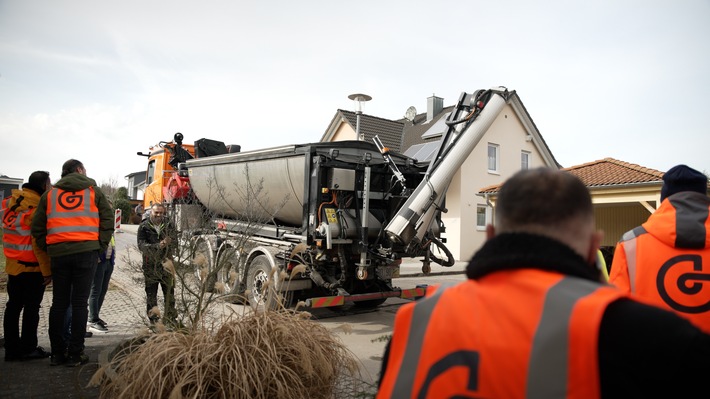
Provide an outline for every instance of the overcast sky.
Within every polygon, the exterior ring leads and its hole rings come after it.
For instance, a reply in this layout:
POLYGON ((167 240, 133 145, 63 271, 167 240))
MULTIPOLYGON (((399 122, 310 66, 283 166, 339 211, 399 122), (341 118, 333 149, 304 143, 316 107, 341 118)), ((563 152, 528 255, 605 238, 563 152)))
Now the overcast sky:
POLYGON ((348 94, 365 93, 374 98, 365 105, 364 114, 399 120, 410 105, 425 113, 427 96, 444 97, 444 106, 453 105, 461 92, 502 85, 517 92, 558 162, 566 167, 609 157, 663 171, 680 162, 710 173, 710 43, 710 0, 484 1, 415 0, 307 1, 166 1, 0 0, 0 174, 26 179, 33 170, 49 170, 55 182, 66 159, 79 158, 96 181, 125 184, 124 175, 144 169, 146 159, 135 154, 180 131, 188 143, 204 137, 241 145, 243 150, 318 141, 338 109, 356 110, 348 94))

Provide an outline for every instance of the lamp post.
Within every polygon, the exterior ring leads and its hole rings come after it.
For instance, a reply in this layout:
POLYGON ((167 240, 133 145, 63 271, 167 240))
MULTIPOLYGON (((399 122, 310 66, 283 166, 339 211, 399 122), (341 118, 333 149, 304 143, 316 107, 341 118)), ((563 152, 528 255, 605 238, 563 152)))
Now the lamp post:
POLYGON ((362 111, 363 103, 371 100, 373 98, 367 94, 355 93, 357 94, 352 94, 347 97, 356 102, 357 106, 356 115, 356 134, 357 140, 362 141, 365 139, 360 133, 360 118, 362 111))

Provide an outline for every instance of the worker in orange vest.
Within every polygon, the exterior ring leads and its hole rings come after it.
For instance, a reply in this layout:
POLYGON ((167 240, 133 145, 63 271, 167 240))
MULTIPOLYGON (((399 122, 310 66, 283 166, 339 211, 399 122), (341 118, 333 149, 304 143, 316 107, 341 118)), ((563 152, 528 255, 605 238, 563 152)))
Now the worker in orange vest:
POLYGON ((644 224, 624 234, 616 248, 611 270, 610 282, 626 292, 631 293, 651 303, 673 311, 688 319, 706 332, 710 333, 710 199, 707 194, 708 188, 708 179, 704 174, 685 165, 677 165, 664 174, 660 205, 644 224))
POLYGON ((597 260, 602 233, 595 230, 591 197, 585 185, 570 173, 549 168, 521 170, 502 185, 495 208, 495 226, 487 226, 487 241, 473 257, 466 268, 468 280, 449 287, 440 286, 418 301, 402 306, 396 315, 392 337, 386 349, 377 398, 578 398, 633 397, 688 397, 707 389, 705 379, 710 373, 710 336, 674 313, 636 301, 611 285, 603 283, 597 260))
POLYGON ((84 352, 84 343, 88 314, 88 300, 92 282, 99 258, 99 251, 106 251, 114 231, 113 211, 107 199, 94 180, 86 176, 86 169, 80 161, 72 159, 64 163, 60 180, 56 182, 53 189, 42 195, 32 222, 31 231, 39 246, 46 249, 51 259, 51 268, 53 280, 53 298, 49 316, 49 332, 52 355, 50 365, 76 366, 87 363, 89 359, 84 352), (63 337, 65 316, 70 305, 72 314, 71 329, 71 337, 67 343, 63 337))
POLYGON ((13 189, 11 195, 2 202, 3 251, 6 259, 5 270, 8 276, 7 289, 8 298, 3 319, 3 325, 5 340, 5 361, 41 359, 50 356, 38 343, 37 330, 39 322, 39 311, 46 287, 52 281, 49 256, 37 246, 30 233, 31 221, 42 194, 52 187, 49 172, 37 171, 30 175, 27 183, 23 184, 22 189, 13 189), (22 326, 20 329, 20 318, 22 318, 22 326))

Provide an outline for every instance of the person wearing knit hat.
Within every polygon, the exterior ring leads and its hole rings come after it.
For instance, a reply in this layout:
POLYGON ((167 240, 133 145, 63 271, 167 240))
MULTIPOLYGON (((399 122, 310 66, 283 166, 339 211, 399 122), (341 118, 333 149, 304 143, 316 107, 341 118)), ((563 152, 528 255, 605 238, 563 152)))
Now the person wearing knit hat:
POLYGON ((670 196, 677 193, 687 191, 697 192, 703 194, 707 194, 708 186, 708 179, 706 175, 685 165, 681 164, 673 167, 666 172, 663 177, 664 183, 661 190, 661 201, 670 196))
POLYGON ((658 306, 675 311, 688 319, 706 332, 710 333, 710 240, 710 198, 707 194, 708 188, 708 176, 683 164, 672 167, 664 174, 660 205, 644 224, 624 234, 615 250, 609 281, 623 290, 637 295, 658 306))
POLYGON ((27 182, 19 189, 12 190, 12 195, 3 201, 3 252, 6 258, 5 270, 8 275, 7 291, 8 297, 3 322, 5 341, 5 361, 27 360, 47 358, 50 354, 38 345, 37 331, 39 320, 39 311, 46 287, 52 281, 49 256, 40 248, 30 234, 31 221, 42 194, 52 187, 49 172, 37 171, 31 174, 27 182), (20 318, 22 318, 22 325, 20 329, 20 318))

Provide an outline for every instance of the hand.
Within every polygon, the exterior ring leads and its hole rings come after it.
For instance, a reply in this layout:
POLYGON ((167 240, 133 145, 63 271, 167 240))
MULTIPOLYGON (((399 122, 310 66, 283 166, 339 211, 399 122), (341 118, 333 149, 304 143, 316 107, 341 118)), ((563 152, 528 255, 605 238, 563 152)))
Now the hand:
POLYGON ((43 286, 48 286, 52 281, 52 276, 43 276, 43 286))

